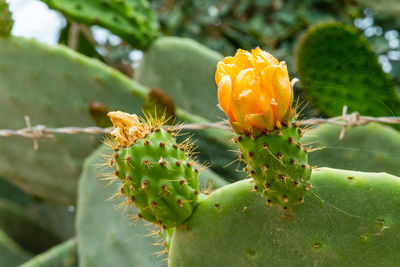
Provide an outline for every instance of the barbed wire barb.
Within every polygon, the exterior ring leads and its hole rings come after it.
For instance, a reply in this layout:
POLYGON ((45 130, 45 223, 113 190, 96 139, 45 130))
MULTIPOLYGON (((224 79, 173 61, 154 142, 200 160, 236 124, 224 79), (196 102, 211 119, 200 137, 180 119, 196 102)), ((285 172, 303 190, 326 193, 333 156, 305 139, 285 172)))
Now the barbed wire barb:
MULTIPOLYGON (((0 129, 0 137, 5 137, 20 136, 33 139, 34 150, 39 150, 39 145, 38 140, 45 138, 53 138, 55 134, 110 134, 114 127, 107 128, 95 127, 71 127, 49 128, 44 125, 38 125, 32 126, 29 116, 24 116, 26 128, 16 130, 4 129, 0 129)), ((348 127, 355 127, 367 124, 372 122, 376 122, 388 124, 400 124, 400 117, 381 117, 361 116, 358 112, 354 112, 347 114, 348 109, 347 106, 343 106, 342 115, 337 117, 329 118, 313 118, 300 121, 300 125, 309 125, 311 126, 321 124, 332 124, 342 126, 342 129, 339 135, 339 139, 343 139, 343 138, 348 127)), ((218 121, 216 122, 210 122, 186 124, 182 126, 182 129, 189 130, 199 130, 213 128, 228 131, 232 131, 228 121, 218 121)), ((165 126, 165 128, 172 127, 170 126, 165 126)))

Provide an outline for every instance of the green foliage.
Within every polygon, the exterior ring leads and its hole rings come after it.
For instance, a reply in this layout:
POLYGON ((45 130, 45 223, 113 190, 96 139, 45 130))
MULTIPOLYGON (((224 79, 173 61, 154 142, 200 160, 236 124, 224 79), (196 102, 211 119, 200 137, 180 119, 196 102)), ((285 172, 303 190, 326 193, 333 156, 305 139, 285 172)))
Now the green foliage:
POLYGON ((41 252, 48 249, 61 241, 59 236, 47 228, 45 223, 37 218, 29 215, 23 207, 6 199, 0 199, 0 228, 23 248, 34 253, 41 252), (31 241, 35 239, 35 243, 31 241))
POLYGON ((176 114, 175 105, 172 99, 164 92, 160 90, 156 89, 152 89, 147 95, 144 100, 143 107, 143 112, 146 117, 150 117, 155 118, 165 115, 166 120, 165 125, 173 125, 176 120, 176 114))
POLYGON ((79 22, 89 25, 98 25, 110 30, 110 31, 119 36, 126 41, 133 47, 141 49, 147 48, 152 41, 158 36, 158 22, 146 0, 127 0, 123 1, 117 0, 92 0, 88 1, 72 0, 42 0, 51 8, 58 10, 66 16, 79 22))
POLYGON ((217 63, 222 59, 222 55, 203 46, 195 41, 188 39, 173 37, 163 37, 157 39, 149 48, 145 53, 135 73, 135 79, 140 83, 147 87, 160 89, 170 96, 176 105, 187 111, 213 121, 217 120, 222 114, 217 107, 218 102, 216 97, 217 89, 214 79, 217 63))
POLYGON ((78 267, 77 246, 77 239, 71 239, 58 245, 41 254, 38 255, 21 265, 21 267, 78 267))
POLYGON ((193 165, 193 161, 190 157, 190 147, 176 143, 175 134, 159 128, 153 128, 151 133, 142 139, 136 140, 135 144, 128 147, 120 147, 113 155, 110 164, 115 169, 114 176, 121 181, 122 185, 120 189, 121 195, 127 197, 129 204, 133 203, 139 211, 138 218, 143 218, 149 221, 165 228, 173 227, 180 224, 190 216, 197 203, 199 191, 198 171, 193 165))
MULTIPOLYGON (((25 115, 29 115, 33 124, 38 123, 51 127, 62 127, 69 126, 86 127, 93 124, 87 111, 89 106, 93 102, 103 103, 111 109, 121 109, 128 112, 138 113, 147 90, 116 71, 95 60, 89 59, 62 46, 51 47, 39 43, 35 41, 17 37, 12 37, 0 40, 0 107, 0 122, 1 128, 10 129, 18 129, 26 127, 23 120, 25 115)), ((44 139, 39 141, 40 148, 37 152, 33 148, 31 139, 19 137, 10 137, 5 141, 0 141, 0 175, 32 194, 60 203, 74 203, 76 199, 77 180, 80 174, 82 161, 99 143, 99 137, 81 135, 77 136, 57 135, 52 138, 44 139)))
POLYGON ((343 105, 347 105, 351 111, 358 111, 361 115, 382 116, 400 115, 400 100, 396 93, 395 88, 388 75, 384 73, 378 61, 376 56, 363 36, 350 26, 337 23, 327 23, 314 27, 304 36, 299 45, 297 56, 298 70, 303 89, 313 105, 325 116, 340 116, 343 105))
POLYGON ((400 12, 400 5, 399 1, 395 0, 385 0, 381 1, 365 0, 356 0, 360 5, 373 9, 374 11, 378 13, 382 13, 392 15, 397 17, 400 12))
MULTIPOLYGON (((99 60, 103 61, 103 57, 98 53, 95 46, 79 28, 79 30, 75 42, 76 42, 74 50, 86 56, 99 59, 99 60)), ((70 35, 71 36, 72 35, 71 31, 73 31, 71 25, 71 23, 67 23, 63 29, 60 32, 59 41, 58 39, 59 44, 63 44, 68 46, 71 41, 70 35)), ((83 27, 80 24, 79 27, 83 27)), ((87 30, 90 32, 89 28, 87 30)))
POLYGON ((278 50, 281 54, 285 54, 285 60, 291 60, 288 56, 294 45, 297 38, 308 26, 319 22, 336 20, 348 22, 352 22, 352 17, 358 14, 359 10, 352 1, 334 0, 310 0, 262 1, 246 0, 238 1, 234 0, 174 1, 151 0, 151 2, 158 13, 162 32, 169 35, 191 38, 198 41, 215 50, 228 55, 234 53, 237 48, 252 49, 259 46, 268 50, 278 50))
POLYGON ((394 266, 399 261, 400 215, 398 211, 400 204, 400 178, 383 173, 366 173, 323 168, 313 171, 311 181, 314 186, 307 196, 304 203, 295 207, 287 213, 275 207, 268 207, 258 193, 250 192, 254 184, 252 179, 242 181, 226 186, 200 201, 191 218, 182 225, 176 228, 173 235, 169 257, 169 266, 263 266, 267 263, 272 266, 353 266, 375 266, 379 265, 394 266))
POLYGON ((18 244, 14 241, 4 232, 0 229, 0 266, 7 266, 11 267, 18 266, 27 260, 33 256, 28 252, 27 252, 20 248, 18 244))
POLYGON ((338 138, 341 131, 342 127, 335 125, 324 124, 317 127, 306 132, 302 140, 305 143, 312 143, 315 148, 321 147, 322 149, 315 151, 309 155, 309 159, 310 165, 321 167, 328 167, 345 169, 370 172, 386 172, 400 177, 400 166, 398 161, 400 154, 400 133, 392 128, 375 123, 372 123, 367 125, 354 128, 348 128, 342 140, 338 138))
POLYGON ((7 37, 10 33, 12 29, 14 22, 12 18, 12 15, 9 9, 8 2, 7 4, 6 0, 0 0, 0 38, 3 37, 7 37))
POLYGON ((268 205, 275 206, 279 206, 285 209, 299 204, 304 201, 304 196, 311 187, 309 182, 311 173, 311 168, 308 164, 307 158, 308 150, 299 141, 303 131, 294 124, 273 131, 267 134, 263 134, 257 137, 252 136, 240 135, 235 140, 239 147, 242 153, 241 157, 247 166, 245 169, 251 178, 252 176, 255 181, 254 191, 257 191, 264 195, 268 205))
MULTIPOLYGON (((101 146, 86 160, 79 185, 79 191, 76 226, 77 230, 79 262, 80 266, 84 267, 135 266, 151 267, 156 266, 163 266, 162 258, 158 258, 153 254, 159 252, 164 249, 161 240, 159 247, 151 245, 161 238, 154 227, 143 220, 136 221, 135 218, 138 211, 132 204, 123 209, 117 209, 116 207, 121 206, 121 198, 115 198, 109 199, 119 190, 121 183, 115 182, 107 187, 107 181, 102 181, 98 164, 104 162, 104 155, 108 155, 112 154, 112 150, 105 146, 101 146), (156 240, 149 235, 153 233, 156 240)), ((221 187, 227 184, 224 180, 209 170, 205 169, 199 172, 200 188, 209 187, 210 183, 214 185, 214 188, 221 187)), ((108 174, 113 171, 109 166, 101 171, 108 174)))

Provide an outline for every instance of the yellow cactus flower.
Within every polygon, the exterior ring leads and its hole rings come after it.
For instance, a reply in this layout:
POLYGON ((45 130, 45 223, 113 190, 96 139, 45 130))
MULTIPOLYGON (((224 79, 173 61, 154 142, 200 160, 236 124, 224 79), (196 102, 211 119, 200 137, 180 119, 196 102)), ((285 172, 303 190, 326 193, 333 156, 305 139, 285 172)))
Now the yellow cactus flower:
POLYGON ((215 79, 218 89, 218 94, 219 106, 227 115, 234 130, 239 133, 251 133, 255 134, 281 128, 283 124, 288 123, 292 114, 293 90, 289 78, 285 62, 280 62, 270 54, 257 47, 250 52, 239 49, 234 57, 227 57, 222 61, 218 63, 215 79))

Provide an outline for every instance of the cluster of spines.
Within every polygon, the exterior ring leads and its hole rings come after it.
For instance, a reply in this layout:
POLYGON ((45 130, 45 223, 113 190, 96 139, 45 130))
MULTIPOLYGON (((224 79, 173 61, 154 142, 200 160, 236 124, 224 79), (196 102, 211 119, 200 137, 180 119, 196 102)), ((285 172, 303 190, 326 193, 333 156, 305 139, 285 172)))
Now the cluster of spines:
POLYGON ((176 134, 172 129, 165 130, 155 125, 144 138, 138 139, 135 143, 128 147, 120 147, 113 145, 114 152, 108 163, 114 170, 111 180, 119 180, 122 184, 118 194, 127 198, 126 204, 135 204, 139 211, 136 218, 139 219, 143 218, 164 228, 173 227, 181 223, 190 216, 193 209, 197 203, 199 193, 198 186, 198 169, 194 168, 194 164, 191 155, 193 147, 190 142, 187 141, 178 145, 175 140, 176 134))
POLYGON ((304 129, 300 128, 298 122, 293 122, 289 125, 285 125, 283 128, 265 132, 261 135, 257 136, 246 133, 235 138, 234 142, 238 144, 241 151, 239 155, 240 160, 244 161, 246 165, 243 170, 255 180, 255 185, 252 191, 259 192, 265 196, 267 204, 271 206, 280 206, 285 210, 292 206, 298 205, 304 201, 304 195, 312 186, 309 181, 312 169, 307 162, 307 155, 311 150, 299 142, 304 133, 304 129))

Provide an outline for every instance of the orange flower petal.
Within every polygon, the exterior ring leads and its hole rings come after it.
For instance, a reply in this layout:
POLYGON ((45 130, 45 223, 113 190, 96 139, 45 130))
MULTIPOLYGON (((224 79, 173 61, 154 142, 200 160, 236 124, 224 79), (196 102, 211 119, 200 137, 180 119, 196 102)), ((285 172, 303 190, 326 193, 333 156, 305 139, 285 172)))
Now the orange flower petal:
POLYGON ((232 83, 231 79, 229 75, 224 75, 219 83, 218 88, 218 99, 220 106, 220 107, 227 115, 230 120, 232 120, 233 119, 231 107, 232 107, 232 103, 233 99, 232 98, 232 83))

